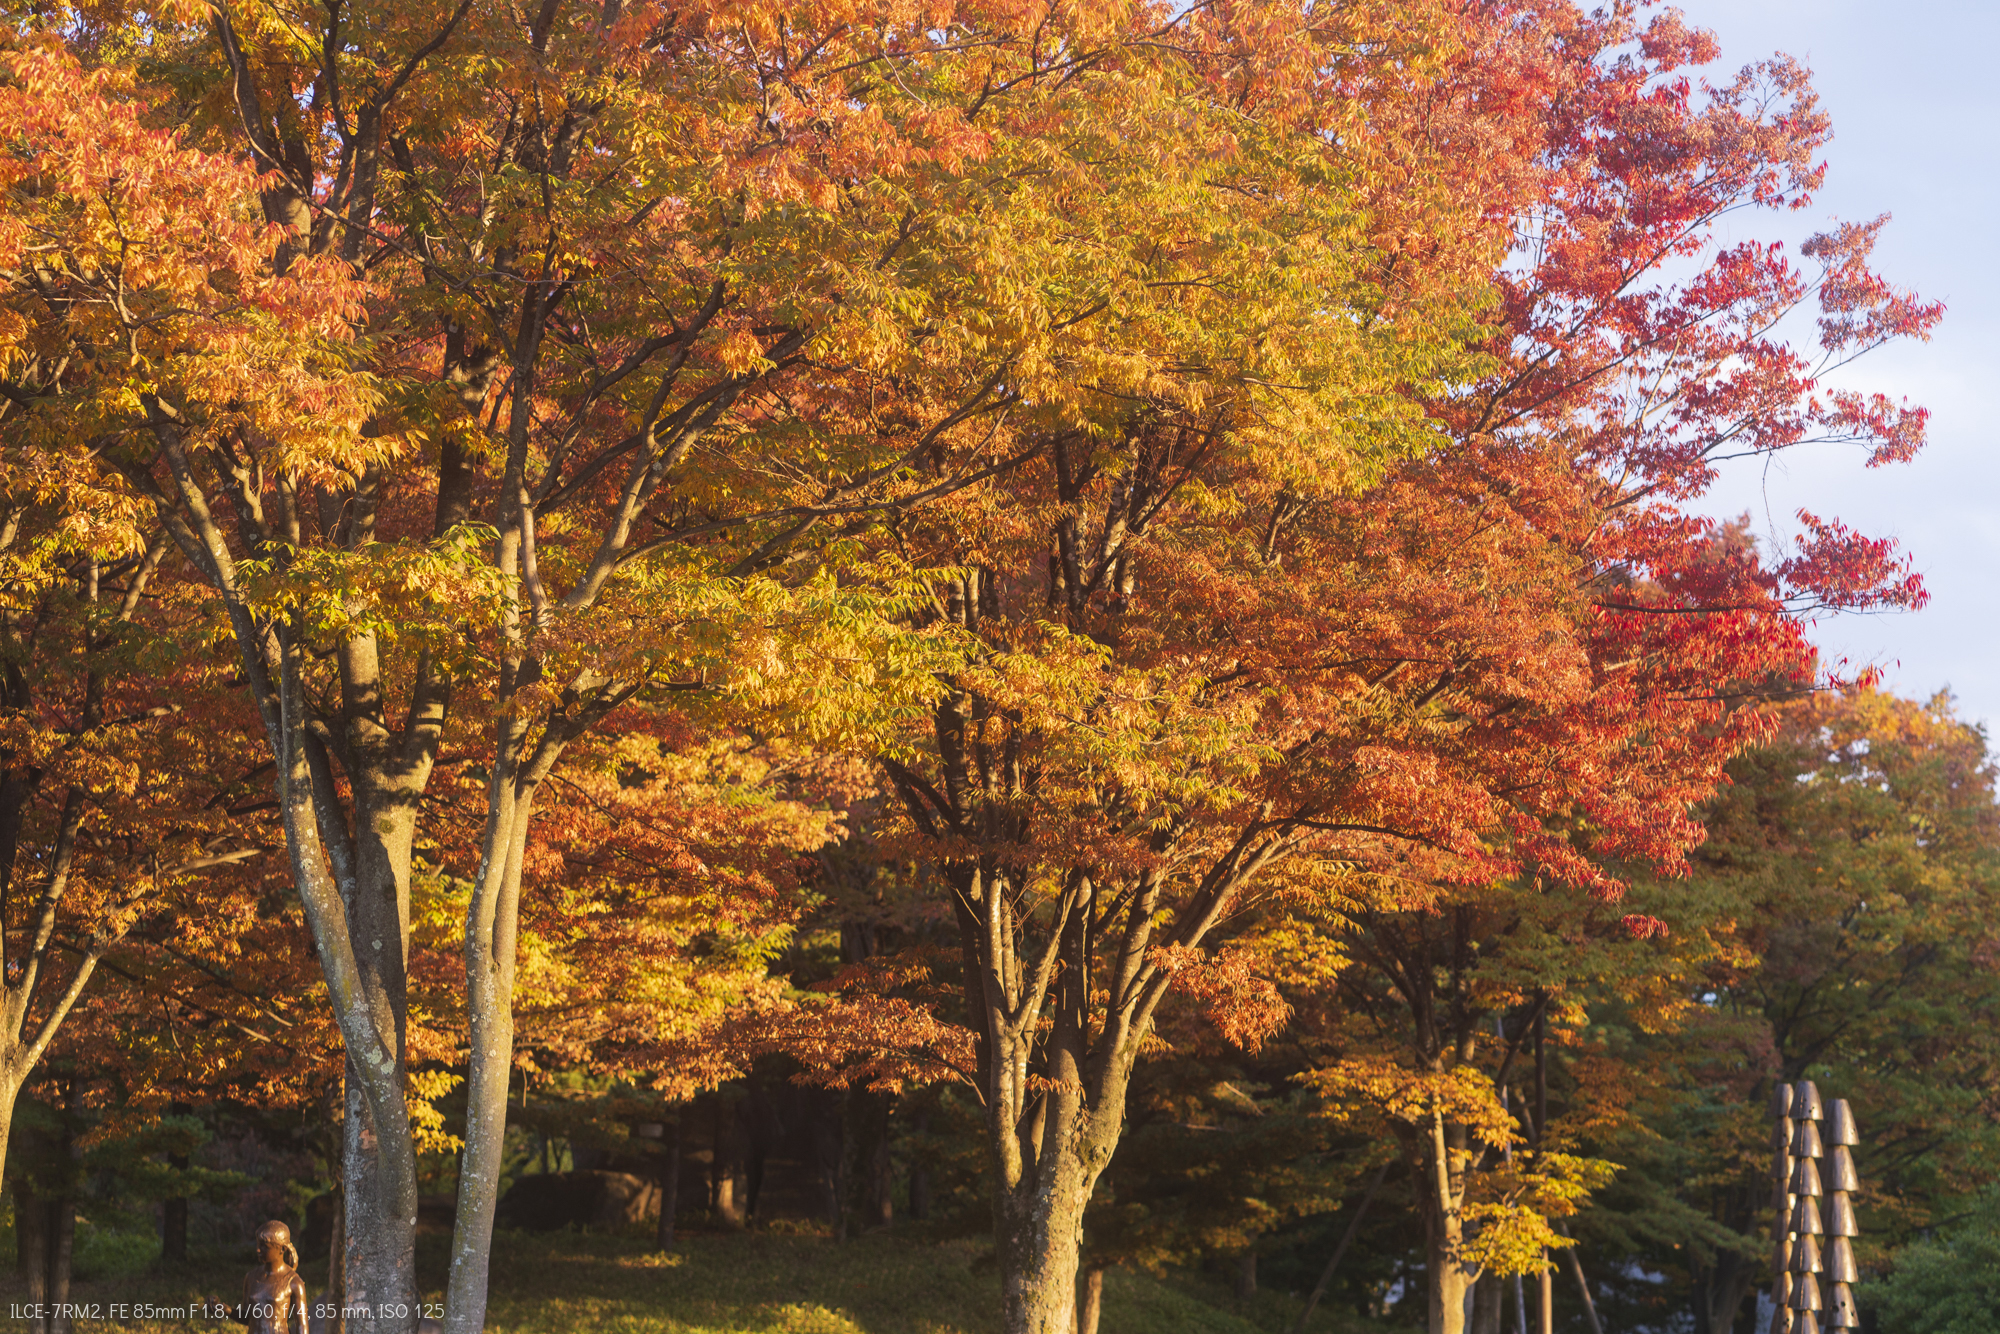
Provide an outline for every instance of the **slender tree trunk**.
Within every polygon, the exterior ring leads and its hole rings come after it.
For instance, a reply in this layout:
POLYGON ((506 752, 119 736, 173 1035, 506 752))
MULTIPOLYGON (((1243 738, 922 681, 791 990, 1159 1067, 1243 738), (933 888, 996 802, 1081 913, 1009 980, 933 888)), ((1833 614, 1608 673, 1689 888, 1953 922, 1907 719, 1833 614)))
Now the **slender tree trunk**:
MULTIPOLYGON (((835 1090, 817 1089, 807 1097, 805 1110, 811 1147, 813 1176, 823 1220, 838 1230, 842 1224, 846 1162, 845 1141, 844 1095, 835 1090)), ((721 1153, 721 1141, 718 1137, 717 1154, 721 1153)))
POLYGON ((40 1309, 27 1323, 32 1334, 69 1334, 70 1320, 56 1308, 68 1301, 75 1222, 74 1200, 65 1195, 49 1197, 16 1188, 16 1223, 20 1262, 26 1282, 28 1304, 40 1309))
POLYGON ((1473 1291, 1472 1279, 1456 1258, 1462 1241, 1458 1214, 1454 1211, 1442 1218, 1433 1213, 1427 1221, 1427 1266, 1429 1274, 1430 1305, 1428 1326, 1431 1334, 1467 1334, 1468 1310, 1473 1291))
POLYGON ((1502 1334, 1502 1321, 1504 1302, 1504 1282, 1496 1276, 1488 1274, 1480 1277, 1473 1286, 1470 1334, 1502 1334))
MULTIPOLYGON (((161 1262, 164 1267, 177 1269, 185 1266, 187 1261, 188 1222, 189 1216, 187 1196, 175 1196, 164 1201, 162 1211, 162 1239, 161 1262)), ((170 1158, 171 1165, 186 1167, 185 1156, 176 1155, 170 1158)))
POLYGON ((3 1175, 11 1139, 11 1127, 20 1087, 0 1079, 0 1190, 14 1179, 3 1175))
POLYGON ((908 1212, 911 1219, 921 1221, 929 1218, 931 1210, 931 1180, 929 1168, 921 1141, 927 1136, 929 1128, 929 1111, 920 1109, 912 1119, 912 1130, 919 1144, 912 1152, 908 1176, 908 1212))
POLYGON ((487 1265, 497 1203, 506 1124, 506 1106, 513 1040, 511 1007, 495 980, 480 976, 471 983, 477 1000, 471 1009, 467 1135, 462 1157, 445 1326, 449 1334, 476 1334, 483 1328, 487 1285, 487 1265))
POLYGON ((34 1190, 22 1181, 17 1173, 13 1190, 17 1248, 17 1271, 23 1282, 30 1303, 38 1303, 45 1299, 47 1282, 47 1254, 46 1215, 34 1190))
POLYGON ((1430 1334, 1466 1334, 1475 1276, 1459 1259, 1464 1239, 1460 1208, 1464 1188, 1462 1171, 1464 1127, 1448 1127, 1439 1114, 1434 1112, 1425 1165, 1430 1187, 1426 1194, 1427 1285, 1430 1293, 1428 1322, 1430 1334))
POLYGON ((1082 1282, 1078 1286, 1076 1334, 1097 1334, 1101 1313, 1104 1278, 1104 1267, 1090 1264, 1085 1270, 1082 1282))
POLYGON ((490 1248, 503 1159, 513 1039, 512 990, 512 941, 499 948, 489 923, 468 922, 466 946, 470 1029, 467 1128, 460 1173, 450 1281, 446 1306, 446 1329, 452 1334, 477 1334, 484 1326, 490 1248))
POLYGON ((845 1103, 848 1196, 843 1209, 843 1233, 850 1223, 862 1231, 888 1226, 894 1219, 889 1135, 892 1098, 887 1094, 859 1088, 850 1090, 845 1103))
MULTIPOLYGON (((743 1143, 736 1106, 718 1091, 714 1099, 713 1148, 711 1159, 711 1187, 714 1218, 722 1226, 734 1230, 742 1227, 745 1220, 743 1201, 739 1195, 738 1184, 743 1158, 743 1143)), ((840 1219, 836 1208, 835 1221, 840 1219)))
POLYGON ((70 1334, 73 1324, 67 1309, 70 1292, 76 1216, 75 1198, 66 1190, 59 1198, 49 1202, 46 1299, 51 1308, 44 1325, 49 1334, 70 1334))
POLYGON ((345 1276, 346 1254, 346 1226, 345 1193, 343 1189, 337 1198, 333 1218, 328 1260, 329 1266, 327 1290, 325 1298, 329 1311, 325 1334, 346 1334, 347 1324, 345 1313, 346 1291, 345 1276))
POLYGON ((682 1152, 680 1119, 677 1115, 663 1127, 662 1158, 659 1176, 660 1194, 660 1211, 656 1231, 656 1247, 662 1251, 671 1250, 675 1243, 675 1237, 682 1152))
POLYGON ((1257 1291, 1257 1256, 1254 1248, 1238 1254, 1235 1266, 1235 1297, 1240 1302, 1245 1302, 1254 1298, 1257 1291))
POLYGON ((40 1309, 27 1321, 30 1334, 68 1334, 71 1322, 55 1308, 68 1301, 75 1222, 75 1203, 66 1187, 52 1195, 40 1193, 18 1176, 14 1188, 18 1264, 24 1281, 28 1304, 40 1309))
POLYGON ((461 1166, 444 1327, 446 1334, 478 1334, 485 1326, 491 1244, 504 1154, 508 1095, 514 1045, 513 1001, 522 864, 536 789, 560 756, 562 742, 547 733, 530 752, 524 721, 504 713, 500 721, 481 863, 468 911, 464 943, 469 1025, 467 1126, 461 1166))
POLYGON ((1592 1334, 1604 1334, 1590 1287, 1574 1247, 1565 1248, 1565 1253, 1582 1300, 1587 1321, 1592 1334))
POLYGON ((1717 1254, 1714 1264, 1699 1273, 1694 1296, 1695 1334, 1729 1334, 1735 1325, 1744 1300, 1754 1291, 1756 1272, 1748 1257, 1729 1251, 1722 1251, 1717 1254))
POLYGON ((1361 1199, 1352 1213, 1337 1245, 1320 1274, 1292 1330, 1292 1334, 1303 1334, 1312 1314, 1356 1236, 1369 1208, 1387 1177, 1391 1165, 1385 1162, 1375 1173, 1361 1199))
MULTIPOLYGON (((1533 1147, 1539 1158, 1548 1118, 1547 1094, 1548 1090, 1546 1040, 1546 993, 1538 993, 1534 1033, 1534 1108, 1533 1147)), ((1536 1334, 1554 1334, 1552 1259, 1545 1254, 1545 1266, 1538 1276, 1536 1304, 1536 1334)))

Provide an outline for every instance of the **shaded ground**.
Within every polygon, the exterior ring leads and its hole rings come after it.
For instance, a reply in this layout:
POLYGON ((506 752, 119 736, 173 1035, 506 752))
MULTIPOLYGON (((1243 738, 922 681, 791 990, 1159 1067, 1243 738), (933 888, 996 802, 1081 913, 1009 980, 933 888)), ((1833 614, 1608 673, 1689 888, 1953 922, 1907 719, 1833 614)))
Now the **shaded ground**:
MULTIPOLYGON (((885 1234, 838 1242, 823 1237, 761 1233, 687 1238, 671 1256, 656 1254, 642 1239, 603 1235, 503 1233, 495 1239, 492 1300, 487 1328, 495 1334, 981 1334, 997 1332, 997 1279, 979 1260, 990 1248, 974 1242, 935 1243, 885 1234)), ((1266 1293, 1240 1305, 1221 1284, 1194 1278, 1167 1281, 1115 1271, 1107 1277, 1101 1334, 1279 1334, 1295 1319, 1299 1304, 1281 1293, 1266 1293)), ((100 1320, 80 1322, 77 1333, 113 1325, 160 1334, 242 1328, 199 1316, 158 1320, 114 1319, 113 1302, 179 1307, 233 1293, 248 1262, 169 1279, 156 1274, 78 1284, 71 1300, 100 1307, 100 1320)), ((419 1268, 428 1299, 442 1297, 446 1237, 422 1237, 419 1268)), ((1309 1334, 1358 1334, 1383 1328, 1317 1312, 1309 1334)), ((21 1284, 9 1265, 0 1276, 0 1303, 21 1301, 21 1284)), ((303 1271, 314 1296, 323 1291, 324 1265, 308 1263, 303 1271)))

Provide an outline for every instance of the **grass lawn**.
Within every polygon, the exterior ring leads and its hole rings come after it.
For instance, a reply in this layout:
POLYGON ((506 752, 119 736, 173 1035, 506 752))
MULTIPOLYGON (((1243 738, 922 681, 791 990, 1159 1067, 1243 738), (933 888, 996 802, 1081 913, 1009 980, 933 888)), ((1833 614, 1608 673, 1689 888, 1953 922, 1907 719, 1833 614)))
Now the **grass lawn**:
MULTIPOLYGON (((958 1334, 998 1334, 997 1277, 979 1258, 991 1248, 975 1242, 936 1243, 887 1234, 840 1242, 821 1237, 764 1233, 688 1236, 671 1255, 659 1255, 642 1239, 608 1235, 502 1233, 495 1239, 488 1329, 496 1334, 958 1334)), ((1282 1334, 1296 1317, 1299 1303, 1277 1292, 1239 1305, 1223 1286, 1192 1277, 1168 1280, 1114 1271, 1107 1277, 1101 1334, 1282 1334)), ((111 1303, 148 1301, 169 1306, 233 1294, 248 1263, 218 1267, 180 1278, 149 1275, 77 1284, 72 1301, 101 1304, 103 1323, 159 1333, 242 1328, 207 1319, 112 1320, 111 1303)), ((419 1271, 427 1297, 442 1297, 446 1237, 420 1237, 419 1271)), ((1308 1334, 1372 1334, 1382 1328, 1321 1310, 1308 1334)), ((19 1281, 9 1265, 0 1280, 0 1301, 21 1301, 19 1281)), ((324 1264, 306 1264, 304 1274, 315 1298, 323 1291, 324 1264)))
MULTIPOLYGON (((600 1236, 511 1234, 496 1239, 493 1261, 494 1295, 488 1327, 497 1334, 549 1334, 576 1329, 628 1334, 998 1334, 997 1276, 977 1261, 991 1247, 972 1242, 936 1244, 893 1236, 870 1236, 843 1242, 808 1236, 762 1234, 690 1237, 672 1256, 661 1256, 636 1240, 600 1236)), ((1277 1334, 1290 1328, 1301 1303, 1274 1292, 1240 1306, 1224 1287, 1192 1278, 1172 1282, 1117 1271, 1107 1274, 1101 1334, 1277 1334)), ((1379 1327, 1343 1321, 1338 1313, 1317 1312, 1309 1334, 1356 1334, 1379 1327)))

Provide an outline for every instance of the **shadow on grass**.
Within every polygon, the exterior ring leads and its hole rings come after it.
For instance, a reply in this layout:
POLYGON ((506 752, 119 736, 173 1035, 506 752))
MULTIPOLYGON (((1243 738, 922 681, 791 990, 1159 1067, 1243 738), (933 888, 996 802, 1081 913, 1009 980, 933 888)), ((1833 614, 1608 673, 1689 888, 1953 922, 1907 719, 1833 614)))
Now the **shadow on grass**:
MULTIPOLYGON (((999 1334, 999 1284, 990 1266, 974 1266, 988 1246, 972 1241, 937 1243, 891 1234, 837 1242, 823 1237, 761 1233, 687 1237, 671 1255, 660 1255, 642 1238, 611 1235, 501 1233, 494 1240, 487 1330, 494 1334, 939 1334, 999 1334)), ((1280 1334, 1296 1316, 1297 1304, 1275 1293, 1243 1306, 1192 1276, 1168 1281, 1116 1271, 1107 1275, 1101 1334, 1280 1334)), ((242 1327, 178 1313, 166 1320, 117 1318, 116 1303, 190 1304, 201 1298, 234 1299, 249 1263, 201 1263, 183 1273, 77 1285, 71 1300, 99 1307, 94 1324, 159 1334, 189 1334, 242 1327)), ((426 1301, 442 1300, 450 1238, 427 1234, 419 1237, 418 1275, 426 1301)), ((325 1293, 324 1260, 302 1267, 309 1291, 316 1299, 325 1293)), ((1367 1326, 1321 1316, 1312 1334, 1344 1334, 1367 1326)), ((9 1265, 0 1271, 0 1303, 22 1298, 9 1265)))
POLYGON ((868 1237, 842 1242, 810 1237, 759 1234, 689 1238, 665 1257, 635 1239, 570 1234, 555 1237, 503 1233, 494 1243, 489 1329, 496 1334, 545 1334, 582 1329, 622 1334, 997 1334, 997 1285, 991 1274, 973 1273, 976 1245, 921 1245, 892 1237, 868 1237))

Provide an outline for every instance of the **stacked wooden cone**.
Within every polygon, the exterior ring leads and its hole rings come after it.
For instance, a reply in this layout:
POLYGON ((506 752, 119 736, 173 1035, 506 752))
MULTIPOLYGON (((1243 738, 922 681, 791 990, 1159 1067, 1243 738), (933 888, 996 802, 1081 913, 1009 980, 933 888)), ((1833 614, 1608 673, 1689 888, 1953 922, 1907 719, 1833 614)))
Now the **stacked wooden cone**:
POLYGON ((1860 1322, 1851 1290, 1857 1274, 1851 1243, 1857 1231, 1851 1193, 1859 1187, 1851 1152, 1859 1140, 1850 1106, 1845 1100, 1834 1100, 1829 1113, 1811 1080, 1779 1087, 1774 1097, 1774 1175, 1780 1211, 1774 1249, 1773 1317, 1770 1334, 1811 1334, 1859 1328, 1860 1322))

